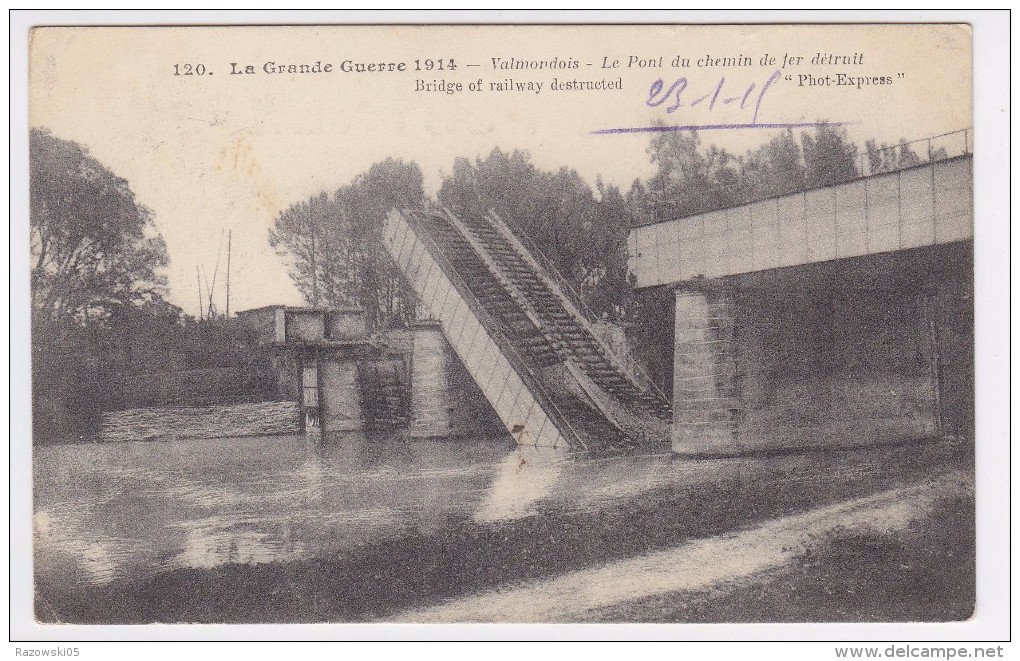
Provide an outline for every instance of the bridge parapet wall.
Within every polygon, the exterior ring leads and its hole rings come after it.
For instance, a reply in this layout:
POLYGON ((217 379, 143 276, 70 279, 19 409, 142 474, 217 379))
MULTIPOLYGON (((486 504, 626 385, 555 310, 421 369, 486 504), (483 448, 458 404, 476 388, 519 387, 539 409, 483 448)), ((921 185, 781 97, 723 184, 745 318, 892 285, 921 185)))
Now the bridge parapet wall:
POLYGON ((968 240, 973 237, 973 193, 972 156, 964 156, 827 187, 636 228, 628 236, 629 265, 639 288, 687 281, 701 277, 711 278, 968 240))

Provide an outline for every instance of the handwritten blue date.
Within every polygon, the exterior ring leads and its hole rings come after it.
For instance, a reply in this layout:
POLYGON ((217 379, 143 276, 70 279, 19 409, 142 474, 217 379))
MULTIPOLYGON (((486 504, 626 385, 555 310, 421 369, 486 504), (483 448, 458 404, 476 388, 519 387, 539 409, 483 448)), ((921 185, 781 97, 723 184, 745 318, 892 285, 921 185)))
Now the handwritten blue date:
MULTIPOLYGON (((752 83, 735 95, 723 95, 726 84, 726 77, 720 77, 717 84, 706 94, 692 99, 687 103, 687 107, 693 108, 707 102, 709 111, 714 109, 718 103, 728 105, 739 101, 739 108, 743 110, 748 107, 749 100, 754 99, 752 124, 757 123, 762 103, 768 91, 781 77, 781 71, 775 70, 760 87, 756 96, 752 97, 757 85, 752 83)), ((660 78, 655 80, 649 88, 646 104, 649 107, 659 107, 665 105, 666 112, 672 114, 685 105, 685 100, 693 94, 687 91, 690 81, 682 75, 666 88, 664 80, 660 78)))

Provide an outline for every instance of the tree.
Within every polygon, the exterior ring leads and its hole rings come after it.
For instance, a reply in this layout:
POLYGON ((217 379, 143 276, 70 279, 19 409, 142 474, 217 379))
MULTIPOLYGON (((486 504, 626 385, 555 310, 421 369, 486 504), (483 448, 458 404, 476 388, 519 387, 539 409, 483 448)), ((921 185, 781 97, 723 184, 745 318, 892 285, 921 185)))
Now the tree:
POLYGON ((731 163, 735 162, 734 157, 725 150, 713 145, 703 152, 700 135, 696 132, 667 131, 656 134, 652 139, 647 151, 651 162, 657 166, 657 171, 645 184, 645 207, 641 213, 658 221, 676 219, 733 204, 738 193, 734 186, 737 182, 737 174, 731 163))
POLYGON ((423 208, 425 201, 422 173, 417 165, 390 158, 377 164, 331 195, 322 193, 290 206, 279 214, 269 236, 270 245, 290 258, 291 276, 307 303, 336 307, 358 306, 365 310, 367 322, 373 327, 404 324, 413 314, 414 296, 383 247, 382 228, 386 216, 392 208, 423 208))
POLYGON ((161 296, 167 283, 161 272, 168 262, 165 244, 154 228, 150 211, 137 202, 127 183, 89 155, 81 145, 54 137, 46 129, 32 129, 30 136, 30 177, 31 293, 35 323, 66 322, 84 323, 90 319, 104 319, 118 306, 143 304, 161 296))
POLYGON ((632 290, 628 266, 627 241, 632 217, 625 198, 616 186, 606 186, 600 179, 596 184, 599 195, 592 218, 591 237, 593 245, 592 249, 583 251, 581 261, 583 277, 581 289, 591 309, 615 319, 625 317, 632 290))
POLYGON ((33 420, 34 440, 43 441, 85 437, 98 429, 99 414, 123 374, 118 356, 131 338, 141 336, 146 347, 164 348, 163 335, 150 332, 166 318, 176 324, 180 310, 164 304, 165 279, 161 272, 168 262, 165 245, 155 228, 150 212, 137 202, 127 183, 92 157, 83 146, 52 136, 45 128, 30 131, 30 199, 33 420))
POLYGON ((704 147, 697 132, 664 131, 653 136, 648 148, 650 160, 658 169, 646 182, 635 182, 627 196, 633 214, 644 222, 672 220, 769 197, 784 195, 814 187, 844 182, 857 176, 856 146, 848 141, 845 130, 820 123, 812 133, 802 132, 799 144, 791 129, 780 133, 761 146, 737 157, 714 145, 704 147))
POLYGON ((875 140, 867 140, 865 144, 870 167, 869 175, 885 172, 891 172, 920 164, 921 160, 905 139, 901 138, 898 145, 889 145, 885 143, 878 145, 875 140))
POLYGON ((803 190, 805 185, 805 168, 801 146, 797 142, 791 129, 775 136, 767 143, 752 151, 748 151, 742 160, 740 178, 742 189, 742 201, 751 201, 767 197, 783 195, 803 190))
POLYGON ((807 132, 802 133, 803 156, 805 165, 805 185, 810 188, 834 185, 848 181, 858 176, 856 161, 857 147, 848 141, 846 130, 840 127, 823 124, 816 126, 814 136, 807 132))
POLYGON ((323 192, 307 200, 296 203, 279 213, 273 227, 269 233, 269 244, 290 258, 290 276, 305 300, 313 305, 325 304, 337 306, 354 306, 357 300, 353 283, 354 274, 347 266, 351 257, 348 253, 351 228, 341 225, 344 221, 339 204, 323 192))

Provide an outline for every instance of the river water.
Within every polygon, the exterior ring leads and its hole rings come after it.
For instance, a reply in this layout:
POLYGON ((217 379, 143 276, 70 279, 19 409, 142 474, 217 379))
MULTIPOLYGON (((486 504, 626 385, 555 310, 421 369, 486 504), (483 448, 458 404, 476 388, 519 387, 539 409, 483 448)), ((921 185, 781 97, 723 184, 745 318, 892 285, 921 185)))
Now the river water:
POLYGON ((865 482, 920 473, 931 465, 933 449, 915 446, 749 459, 687 461, 656 455, 590 460, 510 447, 505 439, 412 440, 355 434, 316 439, 301 435, 220 439, 41 446, 34 450, 34 542, 36 578, 65 588, 99 586, 121 579, 134 580, 179 568, 209 569, 228 564, 253 564, 330 557, 350 549, 415 533, 431 534, 464 520, 486 527, 523 519, 540 512, 596 512, 644 500, 648 494, 687 493, 685 502, 708 498, 723 485, 752 483, 784 489, 813 490, 834 499, 840 487, 865 482))

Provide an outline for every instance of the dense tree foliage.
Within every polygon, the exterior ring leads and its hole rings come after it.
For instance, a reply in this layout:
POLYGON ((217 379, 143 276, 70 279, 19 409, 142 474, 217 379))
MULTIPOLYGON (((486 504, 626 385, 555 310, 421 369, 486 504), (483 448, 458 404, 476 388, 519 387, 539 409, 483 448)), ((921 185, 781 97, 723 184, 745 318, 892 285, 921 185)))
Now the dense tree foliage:
POLYGON ((909 143, 903 138, 896 144, 878 143, 874 140, 866 140, 865 145, 867 163, 863 164, 864 173, 869 175, 900 170, 916 166, 931 161, 940 161, 949 158, 949 153, 945 145, 936 145, 921 143, 909 143), (921 147, 922 154, 918 154, 914 147, 921 147))
POLYGON ((33 412, 35 438, 82 437, 95 429, 104 392, 108 391, 113 374, 103 348, 116 344, 119 318, 160 302, 165 283, 160 271, 168 263, 165 245, 155 230, 149 211, 137 203, 126 181, 111 172, 76 143, 56 138, 41 128, 30 132, 30 202, 33 412))
POLYGON ((149 210, 137 203, 126 181, 112 173, 76 143, 56 138, 43 129, 33 129, 30 136, 30 183, 31 285, 34 320, 41 322, 80 323, 107 318, 117 307, 142 304, 162 296, 166 282, 160 272, 168 263, 165 243, 155 230, 149 210))
POLYGON ((371 326, 401 325, 413 314, 413 295, 385 252, 381 241, 383 222, 391 208, 423 208, 425 198, 421 171, 416 164, 389 159, 372 166, 368 171, 330 195, 323 193, 289 207, 279 214, 270 233, 270 244, 289 258, 291 276, 307 303, 332 307, 362 307, 371 326))
POLYGON ((41 128, 30 133, 30 191, 33 435, 35 442, 88 438, 97 431, 100 411, 128 406, 134 397, 123 384, 130 375, 160 373, 193 368, 236 366, 250 373, 266 368, 252 352, 247 330, 222 323, 197 323, 181 314, 181 309, 163 300, 166 284, 162 271, 168 263, 166 248, 155 227, 150 211, 138 203, 128 184, 95 159, 81 145, 55 137, 41 128))
POLYGON ((804 131, 801 138, 805 168, 805 183, 807 188, 813 188, 840 184, 859 176, 856 160, 858 147, 848 141, 845 129, 821 124, 815 131, 814 135, 804 131))
POLYGON ((646 181, 635 181, 628 194, 628 200, 640 222, 645 223, 679 218, 767 197, 783 195, 810 188, 842 183, 859 175, 856 163, 857 147, 848 140, 845 129, 822 124, 810 132, 802 131, 799 142, 791 129, 779 134, 761 146, 742 155, 736 155, 714 145, 704 147, 698 132, 661 132, 652 138, 648 150, 650 160, 656 167, 656 173, 646 181))

